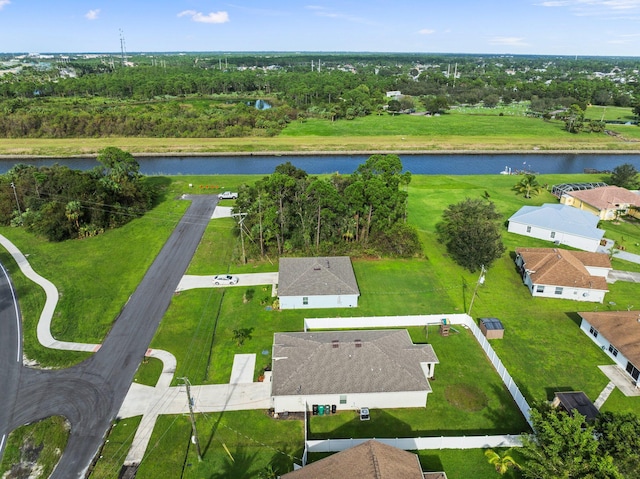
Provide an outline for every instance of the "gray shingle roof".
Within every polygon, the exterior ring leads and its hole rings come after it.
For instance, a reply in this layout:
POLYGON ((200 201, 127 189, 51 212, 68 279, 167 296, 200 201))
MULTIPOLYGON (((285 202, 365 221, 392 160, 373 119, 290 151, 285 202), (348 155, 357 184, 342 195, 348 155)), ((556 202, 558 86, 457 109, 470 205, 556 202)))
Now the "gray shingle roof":
POLYGON ((344 256, 340 257, 315 257, 293 258, 279 258, 279 273, 278 296, 284 296, 347 295, 360 294, 351 262, 349 257, 344 256))
POLYGON ((533 206, 524 206, 509 218, 509 222, 513 222, 530 225, 559 232, 563 232, 578 236, 600 240, 606 231, 597 228, 599 217, 591 213, 569 206, 561 204, 550 204, 546 203, 539 207, 533 206))
POLYGON ((413 345, 407 330, 355 330, 347 331, 275 333, 274 337, 273 356, 272 391, 274 396, 286 395, 335 394, 412 391, 432 391, 421 363, 439 363, 431 345, 425 344, 413 345))

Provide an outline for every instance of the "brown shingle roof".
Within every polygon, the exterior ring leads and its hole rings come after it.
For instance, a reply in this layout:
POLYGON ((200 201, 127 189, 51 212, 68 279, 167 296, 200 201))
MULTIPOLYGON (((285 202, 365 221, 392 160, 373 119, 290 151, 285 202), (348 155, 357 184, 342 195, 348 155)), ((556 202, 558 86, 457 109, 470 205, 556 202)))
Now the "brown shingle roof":
POLYGON ((630 361, 637 367, 640 367, 640 311, 608 311, 604 312, 579 312, 578 314, 590 324, 630 361))
POLYGON ((615 208, 619 206, 640 206, 640 196, 624 188, 616 186, 607 186, 586 190, 572 191, 566 194, 579 199, 592 206, 601 210, 615 208))
POLYGON ((423 473, 417 455, 374 440, 370 440, 363 443, 310 464, 298 470, 283 475, 281 479, 400 479, 423 479, 423 473))
POLYGON ((273 396, 285 395, 334 394, 411 391, 432 391, 421 363, 439 363, 431 344, 413 344, 406 330, 354 330, 348 331, 274 333, 272 391, 273 396))
POLYGON ((351 262, 350 257, 343 256, 339 257, 315 257, 293 258, 279 258, 279 273, 278 296, 346 295, 360 294, 351 262))
POLYGON ((598 276, 592 276, 584 266, 611 268, 610 260, 607 254, 586 252, 571 251, 554 248, 517 248, 516 253, 522 257, 533 284, 551 285, 608 291, 606 278, 598 276))

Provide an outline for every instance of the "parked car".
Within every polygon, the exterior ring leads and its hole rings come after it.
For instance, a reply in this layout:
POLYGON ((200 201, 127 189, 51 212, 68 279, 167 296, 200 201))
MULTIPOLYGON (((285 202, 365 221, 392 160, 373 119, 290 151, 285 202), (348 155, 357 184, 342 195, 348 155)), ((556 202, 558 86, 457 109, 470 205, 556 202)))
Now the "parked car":
POLYGON ((229 275, 216 275, 213 279, 213 283, 216 285, 226 284, 230 285, 234 285, 238 283, 239 279, 238 277, 229 275))
POLYGON ((218 199, 237 199, 238 197, 238 193, 236 192, 226 191, 222 193, 221 192, 218 196, 218 199))
POLYGON ((361 421, 365 421, 370 420, 370 415, 369 410, 370 409, 362 407, 364 408, 360 408, 360 419, 361 421))

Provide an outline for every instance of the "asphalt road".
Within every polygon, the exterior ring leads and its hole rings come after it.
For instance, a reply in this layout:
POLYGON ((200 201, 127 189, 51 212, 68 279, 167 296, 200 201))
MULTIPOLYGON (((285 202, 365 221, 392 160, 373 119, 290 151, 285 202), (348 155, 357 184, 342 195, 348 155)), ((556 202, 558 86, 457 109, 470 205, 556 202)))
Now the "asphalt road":
POLYGON ((17 394, 22 357, 21 344, 21 318, 14 292, 10 279, 4 267, 0 264, 0 383, 2 390, 0 397, 2 404, 0 404, 0 457, 2 457, 6 443, 7 436, 10 432, 9 425, 10 409, 3 405, 8 404, 14 404, 17 398, 17 394))
POLYGON ((186 197, 193 202, 162 249, 118 317, 99 351, 85 361, 71 368, 53 371, 27 368, 17 361, 19 330, 12 330, 10 324, 11 304, 6 285, 0 281, 0 377, 3 390, 0 411, 0 434, 31 422, 55 415, 65 416, 71 425, 70 436, 63 455, 51 477, 57 479, 81 478, 85 475, 124 399, 138 367, 182 277, 186 270, 217 204, 217 197, 200 195, 186 197), (5 394, 4 385, 8 385, 9 395, 5 394), (5 349, 5 340, 9 343, 5 349))

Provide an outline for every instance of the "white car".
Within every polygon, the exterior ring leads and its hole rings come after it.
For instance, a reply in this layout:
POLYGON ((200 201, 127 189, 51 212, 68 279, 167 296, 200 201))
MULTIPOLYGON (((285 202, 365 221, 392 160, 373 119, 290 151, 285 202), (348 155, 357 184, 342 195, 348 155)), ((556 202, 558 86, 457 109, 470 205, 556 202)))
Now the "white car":
POLYGON ((218 196, 218 199, 237 199, 238 197, 238 193, 236 192, 226 191, 222 193, 221 192, 218 196))
POLYGON ((216 275, 213 279, 213 283, 216 285, 221 285, 225 284, 230 285, 234 285, 238 283, 239 279, 238 277, 229 275, 216 275))
POLYGON ((360 408, 360 420, 362 421, 366 421, 370 420, 370 415, 369 410, 370 409, 362 407, 364 408, 360 408))

